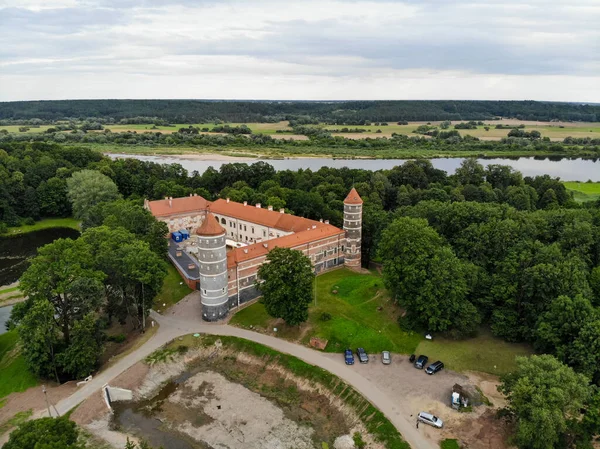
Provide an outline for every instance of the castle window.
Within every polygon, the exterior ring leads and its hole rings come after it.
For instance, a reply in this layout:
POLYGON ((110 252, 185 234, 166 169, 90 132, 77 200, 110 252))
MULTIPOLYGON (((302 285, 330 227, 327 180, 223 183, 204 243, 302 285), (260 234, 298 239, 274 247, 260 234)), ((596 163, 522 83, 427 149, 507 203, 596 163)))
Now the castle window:
POLYGON ((266 230, 263 230, 263 237, 266 237, 267 235, 266 230))
POLYGON ((226 292, 226 288, 224 286, 222 289, 223 294, 224 293, 226 292))
POLYGON ((247 227, 245 224, 244 226, 244 231, 248 230, 247 229, 247 227))
POLYGON ((225 218, 221 218, 221 224, 227 225, 226 224, 226 219, 225 218))
POLYGON ((253 235, 255 231, 254 228, 254 227, 251 227, 251 231, 253 235))
POLYGON ((205 294, 207 294, 207 290, 205 289, 203 289, 203 294, 207 295, 205 294))

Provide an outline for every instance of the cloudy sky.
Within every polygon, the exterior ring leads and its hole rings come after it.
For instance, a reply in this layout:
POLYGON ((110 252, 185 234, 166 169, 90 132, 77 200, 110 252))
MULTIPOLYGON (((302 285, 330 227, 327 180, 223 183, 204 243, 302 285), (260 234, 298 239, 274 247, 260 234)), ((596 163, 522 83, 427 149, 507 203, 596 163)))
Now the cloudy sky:
POLYGON ((39 99, 103 98, 322 99, 522 99, 600 102, 600 0, 412 0, 402 1, 275 0, 0 0, 0 101, 39 99))

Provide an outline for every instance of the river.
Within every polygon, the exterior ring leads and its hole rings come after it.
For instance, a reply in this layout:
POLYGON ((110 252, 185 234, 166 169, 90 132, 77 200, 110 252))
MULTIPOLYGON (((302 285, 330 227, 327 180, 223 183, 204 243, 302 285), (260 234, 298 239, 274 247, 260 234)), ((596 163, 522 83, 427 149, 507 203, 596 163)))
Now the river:
MULTIPOLYGON (((209 166, 219 169, 224 164, 236 162, 252 163, 262 161, 269 163, 277 170, 291 170, 306 169, 317 170, 322 167, 340 168, 345 167, 370 170, 390 169, 405 162, 401 159, 343 159, 321 158, 296 158, 276 160, 266 159, 254 159, 246 158, 222 160, 200 159, 191 155, 171 156, 124 154, 106 154, 112 158, 133 158, 144 161, 166 164, 176 163, 181 165, 190 173, 195 170, 202 174, 209 166)), ((492 164, 508 165, 519 171, 525 176, 534 176, 547 174, 565 181, 600 181, 600 159, 584 159, 580 158, 555 160, 523 157, 516 159, 501 158, 485 159, 477 159, 484 166, 492 164)), ((434 158, 430 160, 435 168, 441 169, 452 175, 465 158, 434 158)))
POLYGON ((4 236, 0 237, 0 286, 10 284, 18 280, 21 275, 26 269, 28 265, 28 258, 33 256, 37 253, 37 248, 52 242, 59 238, 76 238, 80 235, 78 231, 70 228, 50 228, 19 235, 11 236, 4 236))
POLYGON ((12 310, 12 306, 7 306, 5 307, 0 307, 0 335, 5 333, 6 329, 5 325, 9 318, 10 318, 10 314, 12 310))

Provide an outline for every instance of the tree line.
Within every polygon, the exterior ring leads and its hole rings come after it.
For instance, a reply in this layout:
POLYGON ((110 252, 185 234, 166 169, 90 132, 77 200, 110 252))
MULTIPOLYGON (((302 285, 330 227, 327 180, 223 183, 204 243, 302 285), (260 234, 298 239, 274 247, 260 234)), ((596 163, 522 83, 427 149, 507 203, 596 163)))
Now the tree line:
MULTIPOLYGON (((93 368, 102 343, 102 320, 125 320, 140 328, 163 278, 166 228, 140 207, 144 198, 181 197, 196 193, 212 201, 218 197, 273 206, 311 219, 329 219, 334 226, 343 226, 343 199, 353 185, 364 199, 362 251, 364 266, 372 260, 382 263, 385 283, 399 306, 408 313, 398 323, 404 328, 442 333, 459 339, 473 335, 482 325, 507 341, 529 343, 546 356, 519 361, 519 371, 504 381, 503 388, 511 400, 510 416, 517 422, 520 447, 559 447, 558 442, 588 442, 600 423, 593 420, 600 404, 595 388, 600 381, 600 203, 577 204, 559 180, 549 176, 525 177, 510 167, 499 165, 482 166, 472 159, 465 160, 455 174, 449 175, 426 160, 411 160, 390 169, 374 172, 357 169, 324 167, 318 170, 278 171, 264 161, 254 164, 234 163, 189 174, 180 164, 163 165, 132 159, 111 160, 92 151, 39 142, 0 144, 1 221, 10 224, 26 218, 72 214, 82 220, 83 234, 78 240, 60 240, 42 249, 21 281, 29 300, 14 309, 13 323, 20 328, 28 363, 43 376, 79 376, 93 368), (547 401, 559 412, 535 415, 526 405, 546 396, 546 384, 536 384, 538 371, 551 368, 562 376, 555 383, 572 389, 559 394, 571 395, 579 413, 563 401, 547 401), (530 430, 541 425, 555 429, 542 446, 530 443, 541 435, 530 430)), ((281 313, 275 301, 273 313, 281 313)))
POLYGON ((38 119, 44 122, 77 118, 101 118, 111 122, 134 119, 140 117, 152 119, 144 123, 155 123, 156 119, 174 123, 205 123, 220 120, 233 123, 248 122, 277 122, 283 120, 293 120, 308 123, 324 123, 340 125, 363 125, 369 122, 423 121, 442 120, 490 120, 500 117, 546 121, 556 120, 565 121, 600 121, 600 106, 587 104, 531 101, 460 101, 448 100, 426 101, 403 100, 395 101, 219 101, 196 100, 53 100, 49 101, 21 101, 0 103, 0 120, 27 120, 38 119))

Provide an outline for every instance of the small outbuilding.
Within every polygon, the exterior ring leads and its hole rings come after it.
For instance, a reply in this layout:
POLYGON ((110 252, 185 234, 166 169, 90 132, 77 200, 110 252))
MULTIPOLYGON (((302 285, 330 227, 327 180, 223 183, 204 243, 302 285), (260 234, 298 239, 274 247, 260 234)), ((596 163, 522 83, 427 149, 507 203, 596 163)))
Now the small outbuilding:
POLYGON ((190 236, 189 231, 185 229, 182 229, 178 231, 182 236, 183 241, 184 240, 187 240, 190 236))
POLYGON ((181 242, 183 239, 183 237, 181 233, 176 231, 177 232, 173 232, 171 235, 172 240, 176 242, 181 242))

